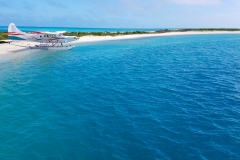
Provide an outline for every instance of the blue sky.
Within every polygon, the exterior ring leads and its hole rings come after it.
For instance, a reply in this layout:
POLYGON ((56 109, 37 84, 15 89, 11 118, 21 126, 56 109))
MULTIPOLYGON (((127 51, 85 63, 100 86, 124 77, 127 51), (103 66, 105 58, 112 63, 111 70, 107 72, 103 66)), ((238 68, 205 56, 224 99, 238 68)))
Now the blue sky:
POLYGON ((55 26, 64 27, 109 28, 180 28, 219 27, 240 28, 240 0, 41 0, 37 1, 29 0, 0 0, 0 26, 6 26, 12 22, 19 26, 55 26))

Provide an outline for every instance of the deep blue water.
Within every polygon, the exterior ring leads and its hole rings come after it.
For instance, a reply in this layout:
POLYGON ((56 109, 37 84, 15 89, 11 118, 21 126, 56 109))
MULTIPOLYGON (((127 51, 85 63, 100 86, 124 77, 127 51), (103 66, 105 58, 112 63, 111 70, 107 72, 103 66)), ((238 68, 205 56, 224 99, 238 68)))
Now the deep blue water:
MULTIPOLYGON (((26 32, 43 31, 48 31, 52 32, 59 31, 76 32, 124 32, 129 31, 127 32, 140 31, 156 31, 160 29, 158 28, 82 28, 64 27, 31 27, 21 26, 17 26, 17 24, 15 25, 22 31, 26 32)), ((7 32, 8 28, 8 26, 0 26, 0 32, 7 32)))
POLYGON ((83 44, 70 51, 45 51, 13 53, 0 56, 0 159, 138 159, 174 159, 178 160, 193 159, 201 159, 205 160, 218 159, 240 159, 240 35, 194 35, 184 36, 149 38, 130 40, 83 44))

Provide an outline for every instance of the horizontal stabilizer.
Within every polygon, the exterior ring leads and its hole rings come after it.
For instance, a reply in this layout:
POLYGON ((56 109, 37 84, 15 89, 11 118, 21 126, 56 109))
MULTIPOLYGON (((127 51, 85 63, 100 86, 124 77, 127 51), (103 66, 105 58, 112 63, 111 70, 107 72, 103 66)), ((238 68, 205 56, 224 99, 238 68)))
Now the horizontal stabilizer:
POLYGON ((11 40, 25 40, 24 35, 25 37, 25 33, 21 31, 16 27, 14 23, 10 23, 8 29, 8 38, 11 40))

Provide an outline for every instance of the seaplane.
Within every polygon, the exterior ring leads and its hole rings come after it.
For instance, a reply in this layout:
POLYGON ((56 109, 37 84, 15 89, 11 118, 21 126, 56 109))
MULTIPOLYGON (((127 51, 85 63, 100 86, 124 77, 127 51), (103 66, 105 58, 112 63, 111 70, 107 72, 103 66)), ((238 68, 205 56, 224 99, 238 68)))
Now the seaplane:
POLYGON ((78 40, 79 38, 75 36, 66 36, 63 34, 67 32, 66 31, 48 32, 33 32, 29 33, 23 32, 18 29, 14 23, 10 23, 8 27, 8 36, 10 40, 15 41, 22 41, 39 42, 39 45, 32 46, 28 46, 32 49, 36 49, 53 50, 69 50, 75 47, 71 45, 64 45, 62 44, 78 40))

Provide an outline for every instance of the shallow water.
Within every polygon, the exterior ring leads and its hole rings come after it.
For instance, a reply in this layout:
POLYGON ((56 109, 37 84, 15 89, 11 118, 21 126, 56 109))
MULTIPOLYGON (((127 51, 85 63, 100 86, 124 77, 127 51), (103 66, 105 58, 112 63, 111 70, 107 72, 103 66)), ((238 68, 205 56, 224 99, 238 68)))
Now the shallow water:
POLYGON ((188 36, 160 37, 86 44, 80 45, 69 51, 43 51, 18 53, 0 56, 0 159, 136 159, 240 159, 240 62, 240 35, 192 35, 188 36))

